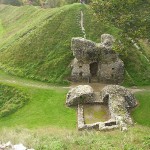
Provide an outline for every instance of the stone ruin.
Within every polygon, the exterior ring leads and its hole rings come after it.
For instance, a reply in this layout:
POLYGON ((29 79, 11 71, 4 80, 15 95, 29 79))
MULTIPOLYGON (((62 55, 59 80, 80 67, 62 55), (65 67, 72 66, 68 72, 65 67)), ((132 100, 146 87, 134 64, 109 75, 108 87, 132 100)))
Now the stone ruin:
POLYGON ((75 82, 79 81, 79 82, 83 81, 90 82, 96 82, 111 83, 118 84, 122 82, 124 78, 124 65, 123 61, 119 58, 117 53, 112 49, 112 45, 114 41, 114 37, 108 34, 103 34, 101 37, 101 43, 96 43, 94 42, 80 37, 72 38, 71 44, 71 48, 73 52, 74 57, 75 57, 73 61, 71 66, 72 66, 71 80, 75 82))
MULTIPOLYGON (((100 92, 95 92, 91 86, 87 85, 79 85, 69 91, 67 95, 66 101, 66 105, 69 107, 76 106, 78 109, 78 129, 81 130, 86 129, 107 130, 117 128, 119 128, 124 131, 127 130, 127 126, 134 124, 130 116, 130 109, 137 105, 136 100, 133 94, 129 92, 126 88, 118 85, 108 85, 104 87, 100 92), (87 123, 85 117, 85 105, 88 104, 92 105, 94 104, 108 107, 109 117, 106 121, 101 121, 93 123, 87 123)), ((108 34, 103 34, 101 37, 101 43, 96 43, 92 41, 80 37, 72 38, 71 44, 71 48, 73 52, 74 57, 75 57, 71 64, 72 68, 71 77, 72 81, 77 82, 97 82, 113 84, 119 84, 123 82, 124 78, 124 65, 123 61, 119 58, 117 53, 113 50, 112 46, 114 41, 114 37, 108 34)))
POLYGON ((108 130, 116 128, 120 128, 123 131, 127 130, 127 126, 133 124, 133 122, 130 116, 130 109, 136 106, 137 105, 136 100, 133 94, 131 93, 125 88, 121 86, 117 85, 109 85, 105 86, 102 90, 98 92, 94 92, 93 88, 91 86, 87 85, 80 85, 76 87, 71 89, 68 93, 66 99, 66 105, 69 107, 76 106, 78 109, 78 130, 89 129, 104 130, 108 130), (86 124, 84 116, 84 104, 97 104, 104 105, 108 106, 110 117, 110 119, 104 122, 96 122, 92 124, 86 124))

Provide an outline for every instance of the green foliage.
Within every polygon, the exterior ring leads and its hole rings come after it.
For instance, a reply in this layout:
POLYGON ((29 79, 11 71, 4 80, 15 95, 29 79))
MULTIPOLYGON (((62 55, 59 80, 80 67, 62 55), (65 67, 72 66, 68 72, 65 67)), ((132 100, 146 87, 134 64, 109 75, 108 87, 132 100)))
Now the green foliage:
POLYGON ((20 108, 22 107, 28 102, 29 98, 23 91, 22 93, 22 91, 10 86, 0 84, 0 117, 3 117, 13 113, 14 112, 15 112, 20 108))
MULTIPOLYGON (((124 62, 126 71, 125 80, 124 84, 127 85, 150 85, 150 81, 149 70, 150 72, 149 57, 150 55, 145 53, 145 47, 144 48, 142 48, 143 42, 139 42, 140 37, 141 38, 146 39, 144 38, 150 39, 149 34, 150 36, 150 31, 149 27, 150 21, 149 15, 150 16, 149 12, 150 6, 150 1, 146 0, 147 1, 137 0, 123 0, 119 1, 115 0, 105 0, 107 1, 99 0, 93 0, 93 2, 91 5, 96 15, 97 19, 106 24, 113 24, 118 30, 119 31, 117 36, 116 37, 116 41, 114 45, 114 50, 117 51, 124 62), (138 49, 134 46, 135 42, 139 47, 138 49)), ((150 51, 148 47, 146 47, 148 51, 150 51)))
POLYGON ((107 1, 99 0, 93 0, 93 4, 92 6, 96 13, 100 16, 101 20, 106 21, 108 21, 112 23, 117 27, 122 30, 124 36, 135 38, 148 38, 150 39, 149 33, 150 15, 149 8, 150 10, 150 1, 148 0, 142 1, 144 0, 119 0, 121 1, 113 0, 105 0, 107 1))
POLYGON ((129 83, 129 86, 131 83, 135 83, 132 85, 150 85, 150 73, 149 75, 150 69, 150 65, 149 61, 144 57, 146 56, 142 54, 140 50, 135 49, 134 47, 130 47, 130 49, 128 51, 128 58, 127 56, 124 60, 123 58, 125 65, 126 69, 128 73, 128 77, 129 75, 131 80, 132 78, 132 82, 129 83))
POLYGON ((8 4, 16 6, 18 6, 22 5, 22 4, 21 0, 0 0, 0 4, 8 4))

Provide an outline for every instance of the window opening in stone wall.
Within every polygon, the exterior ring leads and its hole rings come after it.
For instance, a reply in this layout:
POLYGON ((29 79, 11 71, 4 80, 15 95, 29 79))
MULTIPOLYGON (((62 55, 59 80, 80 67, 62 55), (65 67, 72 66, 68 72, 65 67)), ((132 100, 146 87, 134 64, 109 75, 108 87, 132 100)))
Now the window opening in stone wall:
POLYGON ((80 78, 82 78, 82 76, 83 72, 80 72, 79 75, 80 78))
POLYGON ((90 65, 90 72, 92 77, 96 77, 97 76, 98 68, 98 63, 96 62, 92 63, 90 65))

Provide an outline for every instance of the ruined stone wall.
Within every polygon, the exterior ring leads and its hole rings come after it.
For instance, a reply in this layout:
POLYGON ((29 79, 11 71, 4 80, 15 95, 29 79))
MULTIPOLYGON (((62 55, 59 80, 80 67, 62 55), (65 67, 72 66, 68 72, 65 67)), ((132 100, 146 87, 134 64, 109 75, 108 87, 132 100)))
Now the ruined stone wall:
POLYGON ((87 81, 87 83, 90 77, 90 69, 89 64, 86 64, 81 61, 78 61, 75 57, 72 64, 72 71, 71 76, 73 81, 87 81))
POLYGON ((71 47, 73 54, 75 58, 72 64, 72 72, 71 77, 73 81, 92 81, 93 77, 98 82, 110 83, 114 83, 118 84, 122 82, 124 78, 124 65, 123 60, 119 59, 118 54, 114 51, 112 49, 113 38, 111 35, 107 34, 102 34, 101 39, 102 43, 96 43, 92 41, 82 38, 72 38, 71 47), (91 68, 93 63, 97 64, 97 69, 95 66, 95 73, 92 74, 93 69, 91 68))

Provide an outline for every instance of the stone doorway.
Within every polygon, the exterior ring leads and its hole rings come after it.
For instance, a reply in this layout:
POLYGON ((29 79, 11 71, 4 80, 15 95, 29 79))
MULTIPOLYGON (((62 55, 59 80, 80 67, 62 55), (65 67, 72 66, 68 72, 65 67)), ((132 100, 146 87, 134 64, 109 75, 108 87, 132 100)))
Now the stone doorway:
POLYGON ((90 69, 91 77, 97 77, 98 67, 98 63, 96 62, 90 64, 90 69))

